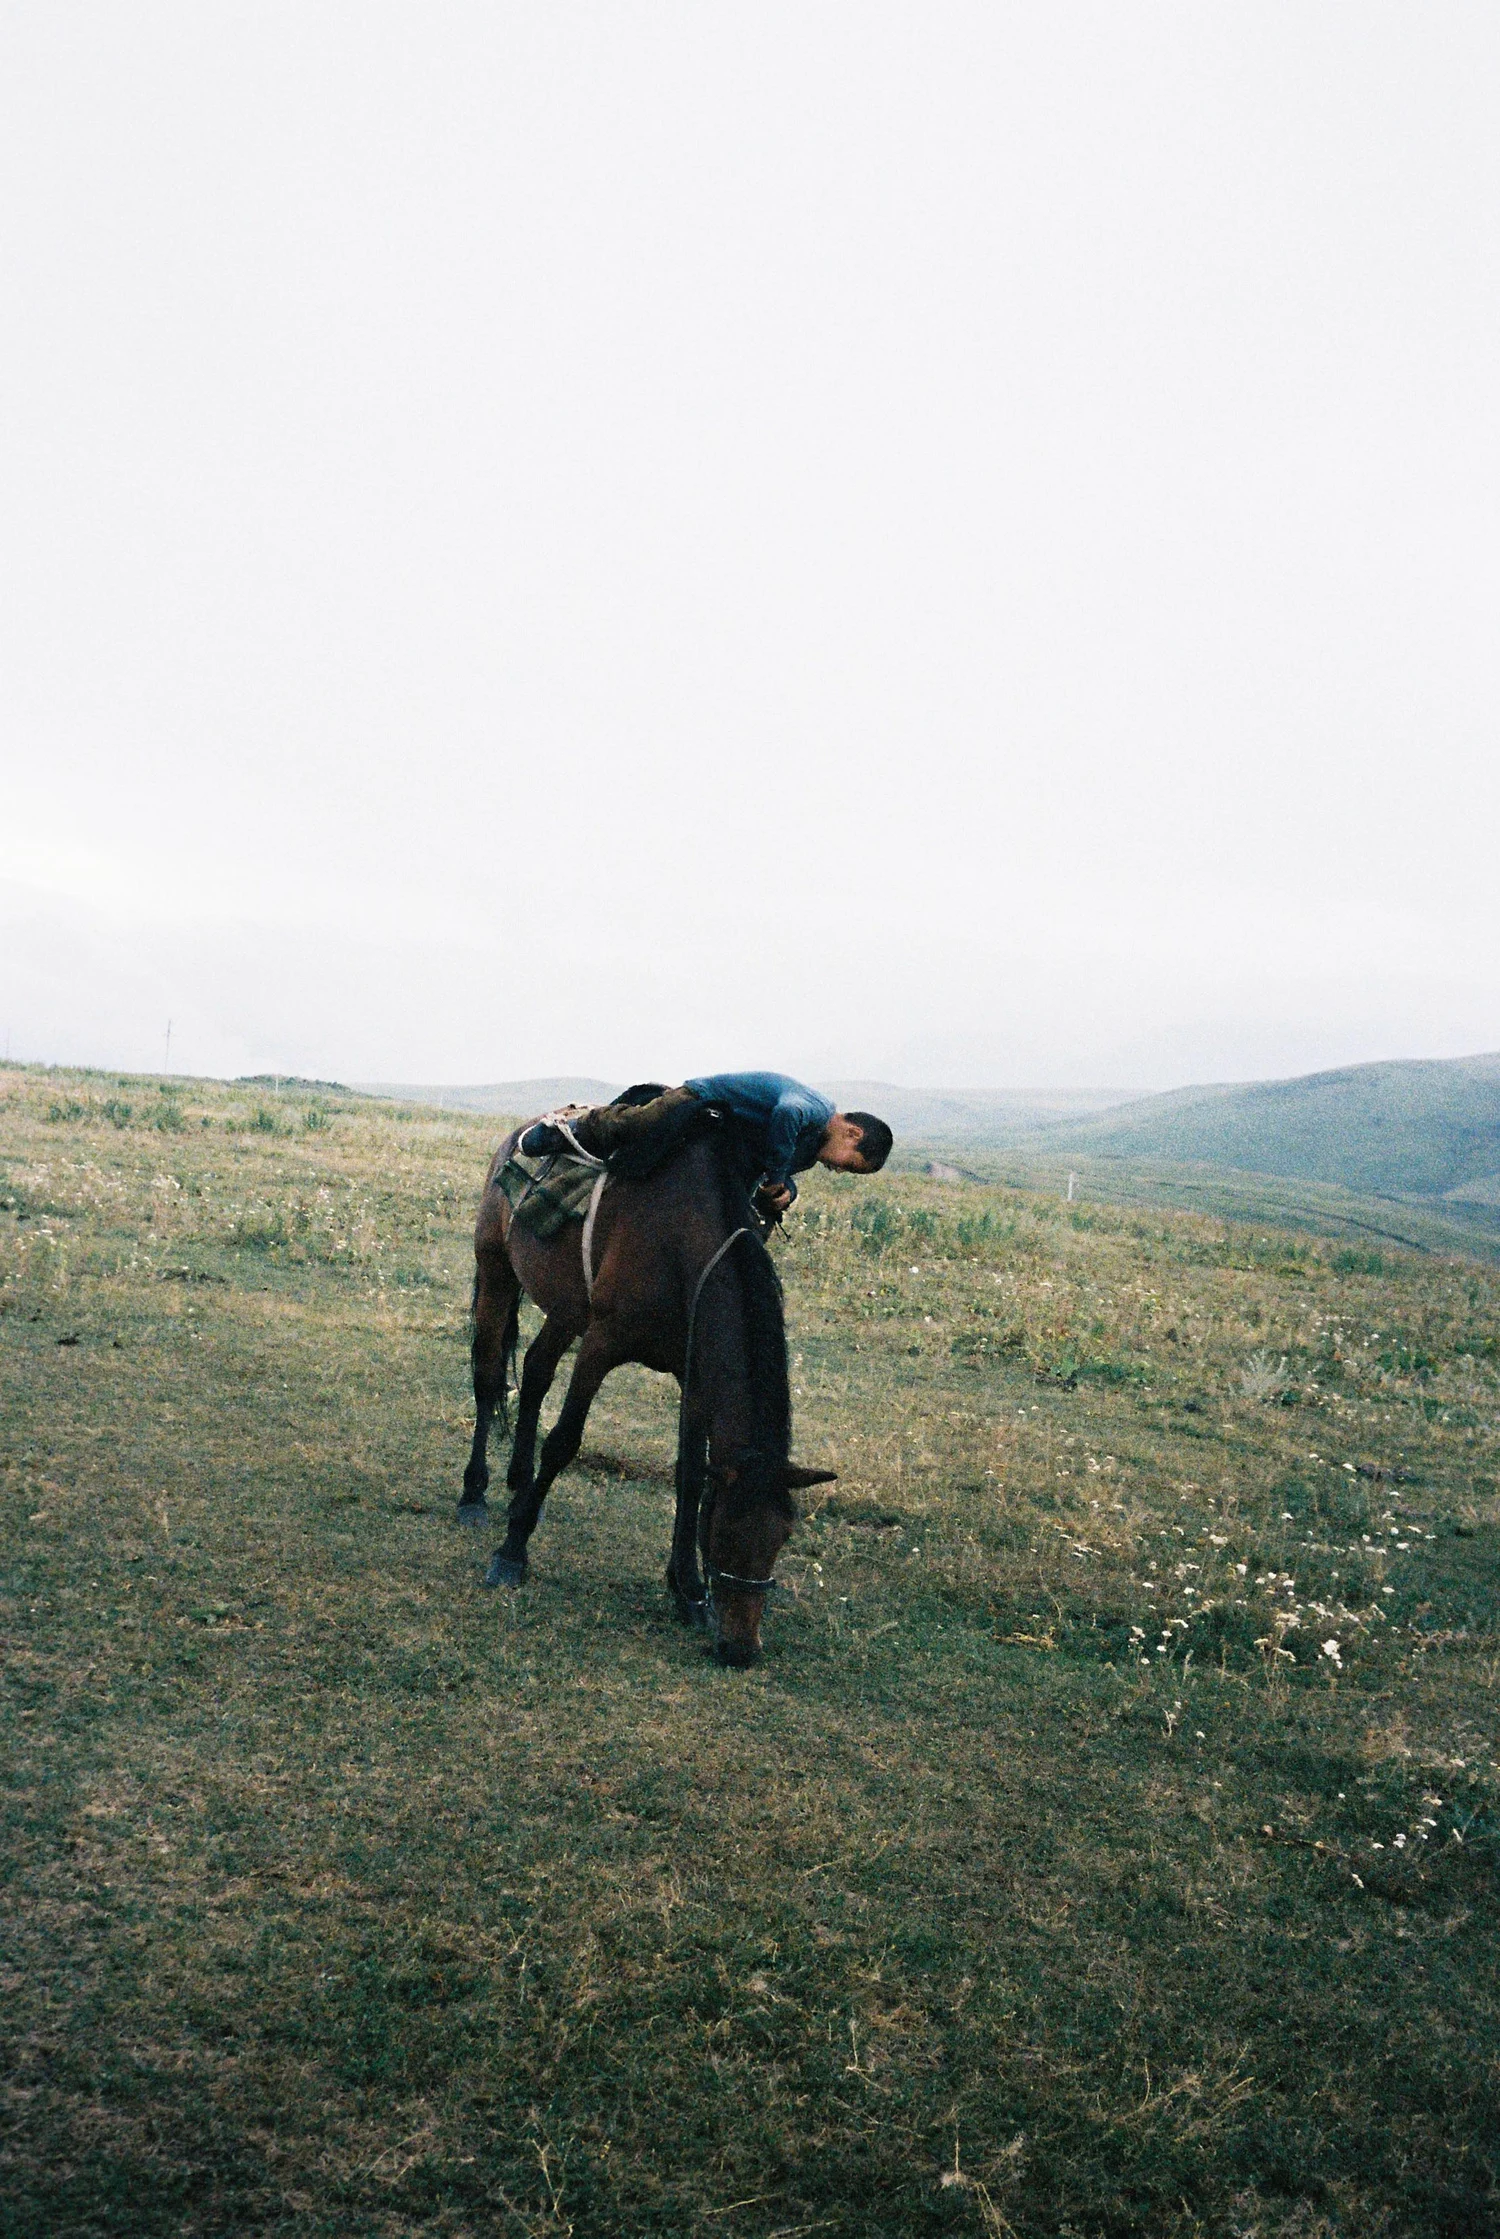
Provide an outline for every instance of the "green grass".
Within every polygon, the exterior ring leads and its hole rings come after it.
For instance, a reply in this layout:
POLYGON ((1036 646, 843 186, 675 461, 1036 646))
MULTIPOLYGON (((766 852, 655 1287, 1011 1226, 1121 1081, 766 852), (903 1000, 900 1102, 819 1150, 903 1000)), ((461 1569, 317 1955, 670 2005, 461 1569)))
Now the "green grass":
POLYGON ((718 1672, 664 1606, 673 1387, 640 1371, 606 1385, 582 1462, 554 1490, 522 1596, 480 1592, 481 1549, 450 1521, 466 1444, 467 1230, 494 1123, 337 1096, 0 1070, 0 1490, 6 1558, 5 2229, 16 2234, 852 2234, 1465 2236, 1496 2229, 1499 1806, 1496 1605, 1500 1275, 1476 1262, 1008 1189, 815 1177, 783 1242, 800 1457, 841 1471, 793 1535, 757 1670, 718 1672))

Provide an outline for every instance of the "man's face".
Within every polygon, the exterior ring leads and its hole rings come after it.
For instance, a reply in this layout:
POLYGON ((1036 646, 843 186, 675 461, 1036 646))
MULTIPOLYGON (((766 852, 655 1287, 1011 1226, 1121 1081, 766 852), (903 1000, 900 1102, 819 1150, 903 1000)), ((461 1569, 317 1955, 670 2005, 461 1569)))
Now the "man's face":
POLYGON ((818 1154, 818 1162, 836 1170, 861 1173, 870 1171, 863 1156, 861 1130, 843 1114, 836 1114, 829 1124, 825 1140, 818 1154))

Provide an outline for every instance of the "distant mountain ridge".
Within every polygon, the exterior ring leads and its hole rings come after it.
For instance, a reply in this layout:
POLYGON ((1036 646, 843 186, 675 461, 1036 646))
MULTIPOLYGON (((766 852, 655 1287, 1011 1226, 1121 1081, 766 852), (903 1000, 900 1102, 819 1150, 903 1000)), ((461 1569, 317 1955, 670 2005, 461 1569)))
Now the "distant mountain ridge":
POLYGON ((1003 1091, 914 1089, 871 1080, 819 1080, 815 1085, 845 1110, 867 1110, 886 1120, 898 1139, 955 1146, 1002 1147, 1039 1128, 1061 1124, 1116 1107, 1123 1101, 1119 1089, 1020 1089, 1003 1091))
POLYGON ((481 1085, 428 1085, 366 1082, 355 1084, 361 1093, 401 1102, 433 1105, 445 1109, 520 1118, 572 1103, 591 1104, 609 1101, 624 1084, 611 1083, 590 1077, 559 1076, 481 1085))
MULTIPOLYGON (((979 1146, 1004 1146, 1040 1127, 1108 1109, 1122 1102, 1118 1089, 1070 1090, 960 1091, 910 1089, 883 1082, 843 1080, 814 1083, 843 1109, 865 1109, 887 1120, 898 1137, 979 1146)), ((558 1104, 607 1102, 624 1085, 582 1076, 558 1076, 479 1085, 356 1084, 362 1093, 449 1109, 526 1117, 558 1104)))

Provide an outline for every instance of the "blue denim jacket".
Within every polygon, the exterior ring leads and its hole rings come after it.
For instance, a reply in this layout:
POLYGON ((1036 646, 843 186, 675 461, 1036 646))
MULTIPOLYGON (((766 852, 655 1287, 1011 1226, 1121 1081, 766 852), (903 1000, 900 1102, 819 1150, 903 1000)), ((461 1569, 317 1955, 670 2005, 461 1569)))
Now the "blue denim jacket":
POLYGON ((833 1102, 795 1079, 775 1072, 758 1071, 693 1078, 683 1084, 702 1100, 725 1105, 736 1116, 761 1162, 764 1179, 787 1186, 796 1195, 793 1174, 814 1164, 828 1123, 837 1110, 833 1102))

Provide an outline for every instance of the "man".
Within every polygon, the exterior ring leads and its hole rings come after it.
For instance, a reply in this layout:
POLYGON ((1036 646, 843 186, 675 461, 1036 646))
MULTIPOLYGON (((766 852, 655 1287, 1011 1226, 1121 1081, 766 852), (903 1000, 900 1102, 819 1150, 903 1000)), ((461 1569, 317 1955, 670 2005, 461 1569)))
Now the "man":
MULTIPOLYGON (((728 1111, 735 1121, 750 1178, 758 1177, 757 1199, 766 1211, 779 1217, 796 1198, 795 1174, 819 1163, 841 1172, 872 1173, 883 1167, 893 1143, 887 1123, 866 1112, 840 1113, 830 1100, 790 1077, 773 1072, 747 1072, 698 1077, 642 1103, 601 1105, 569 1124, 577 1146, 600 1159, 682 1126, 695 1108, 709 1104, 728 1111)), ((519 1147, 530 1156, 563 1149, 566 1140, 559 1129, 540 1122, 525 1134, 519 1147)))

